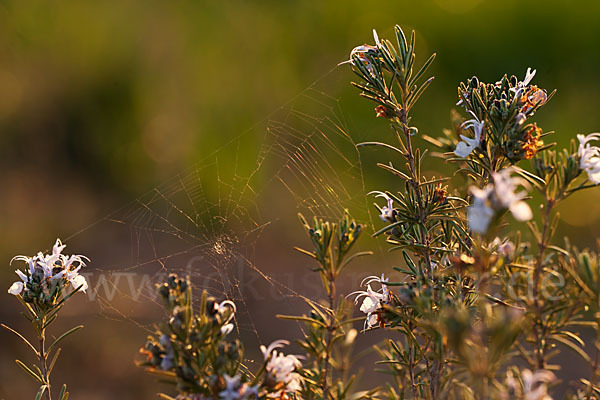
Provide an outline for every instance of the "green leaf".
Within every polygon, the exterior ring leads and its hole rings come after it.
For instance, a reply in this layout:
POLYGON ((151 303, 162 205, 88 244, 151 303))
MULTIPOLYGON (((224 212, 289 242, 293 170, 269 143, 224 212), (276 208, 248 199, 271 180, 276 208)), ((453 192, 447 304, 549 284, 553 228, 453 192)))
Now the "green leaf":
POLYGON ((25 372, 31 376, 40 383, 43 384, 44 384, 42 377, 38 376, 35 372, 28 367, 22 362, 19 360, 15 360, 15 361, 25 372))
POLYGON ((567 251, 566 250, 554 245, 547 245, 546 248, 549 249, 556 251, 568 257, 570 256, 570 253, 567 251))
POLYGON ((395 25, 395 32, 398 44, 399 50, 401 53, 403 63, 406 58, 406 55, 408 50, 406 37, 403 31, 399 25, 395 25))
POLYGON ((0 326, 11 332, 17 336, 26 344, 31 348, 36 355, 37 356, 39 357, 39 354, 37 350, 28 340, 15 330, 3 324, 0 324, 0 326))
POLYGON ((286 320, 290 320, 301 321, 316 324, 322 326, 323 328, 327 328, 327 325, 321 321, 309 317, 303 316, 299 316, 285 315, 277 314, 276 317, 282 319, 286 320))
POLYGON ((392 165, 381 164, 383 163, 377 163, 377 166, 407 181, 411 181, 412 179, 407 175, 391 166, 392 165))
POLYGON ((517 166, 512 166, 512 167, 516 173, 520 175, 538 188, 541 188, 541 186, 545 186, 546 184, 545 180, 542 178, 536 175, 517 166))
POLYGON ((296 247, 294 247, 294 251, 295 250, 299 252, 309 256, 314 259, 318 259, 317 258, 315 254, 303 249, 296 247))
POLYGON ((84 327, 82 324, 71 329, 63 334, 52 343, 48 348, 47 352, 50 353, 53 348, 61 341, 69 335, 84 327))
POLYGON ((395 227, 403 224, 405 222, 403 221, 397 221, 375 232, 372 236, 373 237, 379 236, 381 234, 395 227))
POLYGON ((429 79, 422 84, 416 92, 412 95, 408 101, 408 106, 406 107, 410 110, 433 81, 435 77, 430 77, 429 79))
POLYGON ((56 362, 61 352, 61 350, 59 347, 53 357, 48 369, 48 374, 50 374, 53 369, 56 362))
POLYGON ((432 63, 436 57, 436 53, 433 53, 429 58, 423 65, 419 71, 414 75, 409 84, 410 85, 411 85, 417 81, 426 71, 432 63))
POLYGON ((395 151, 399 153, 404 156, 404 154, 402 151, 395 147, 386 143, 378 142, 363 142, 357 144, 356 147, 371 146, 379 146, 387 148, 395 151))
POLYGON ((58 399, 59 400, 67 400, 69 396, 69 393, 66 391, 67 387, 64 383, 59 394, 58 399))
POLYGON ((589 357, 584 350, 569 340, 561 336, 557 335, 550 335, 549 338, 554 340, 564 345, 575 352, 577 354, 584 360, 588 363, 592 362, 591 361, 589 357))
POLYGON ((365 251, 363 252, 358 252, 353 254, 345 259, 340 265, 338 269, 338 271, 340 271, 355 259, 360 257, 372 255, 375 254, 371 251, 365 251))
POLYGON ((46 392, 47 386, 45 384, 41 386, 38 393, 37 394, 35 398, 35 400, 40 400, 45 392, 46 392))

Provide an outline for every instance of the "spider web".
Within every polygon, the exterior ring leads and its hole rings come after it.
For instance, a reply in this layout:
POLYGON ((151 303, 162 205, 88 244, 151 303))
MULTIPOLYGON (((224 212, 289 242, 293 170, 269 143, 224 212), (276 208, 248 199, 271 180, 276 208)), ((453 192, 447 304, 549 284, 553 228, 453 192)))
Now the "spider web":
MULTIPOLYGON (((275 314, 300 314, 306 312, 306 302, 323 297, 319 275, 310 272, 311 260, 291 250, 296 244, 311 249, 296 216, 299 211, 309 218, 316 217, 336 220, 348 209, 357 220, 373 226, 366 194, 362 162, 339 98, 328 95, 349 85, 349 74, 336 67, 256 125, 214 150, 195 165, 141 196, 134 201, 74 235, 70 239, 92 235, 110 245, 110 251, 90 255, 93 262, 87 270, 90 284, 89 296, 97 305, 100 314, 105 317, 129 322, 148 332, 153 332, 160 308, 155 286, 173 272, 190 276, 196 290, 206 290, 218 299, 231 299, 238 305, 236 326, 240 335, 250 348, 287 336, 283 332, 293 324, 276 322, 275 314)), ((356 288, 362 274, 354 276, 346 289, 356 288)))

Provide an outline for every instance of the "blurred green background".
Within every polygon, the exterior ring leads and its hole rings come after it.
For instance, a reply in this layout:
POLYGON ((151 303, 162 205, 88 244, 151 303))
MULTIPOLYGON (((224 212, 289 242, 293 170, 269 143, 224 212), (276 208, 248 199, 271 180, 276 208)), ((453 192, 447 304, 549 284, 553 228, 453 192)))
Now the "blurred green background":
MULTIPOLYGON (((417 58, 423 60, 435 51, 438 56, 430 72, 437 78, 417 108, 413 122, 421 131, 433 136, 449 125, 449 110, 455 105, 457 84, 473 75, 492 83, 506 73, 523 78, 528 66, 538 69, 534 83, 549 90, 558 89, 557 95, 535 117, 544 130, 556 130, 555 140, 564 146, 577 134, 599 130, 600 3, 593 1, 532 0, 310 1, 124 1, 119 2, 0 0, 0 219, 2 227, 0 282, 6 287, 16 277, 8 263, 14 254, 29 254, 49 246, 58 237, 75 239, 67 250, 105 257, 105 266, 131 249, 105 228, 91 229, 96 221, 217 152, 221 173, 248 176, 254 171, 265 136, 266 121, 282 118, 300 102, 292 99, 316 81, 344 116, 342 127, 355 141, 387 135, 385 123, 374 118, 371 104, 359 98, 349 82, 354 77, 347 67, 336 67, 356 44, 372 43, 371 29, 376 27, 381 37, 391 37, 394 23, 417 32, 417 58), (230 153, 226 145, 232 141, 239 146, 230 153)), ((128 321, 103 317, 92 303, 70 307, 64 321, 65 328, 85 318, 87 328, 73 339, 58 367, 57 380, 68 382, 75 399, 135 399, 152 397, 159 386, 135 367, 131 361, 147 332, 128 321)), ((268 271, 296 267, 305 274, 306 261, 291 254, 291 243, 304 243, 294 206, 275 205, 282 221, 261 248, 264 268, 268 271)), ((583 196, 573 196, 562 209, 564 234, 584 245, 592 245, 600 232, 600 191, 589 191, 583 196)), ((0 331, 0 398, 30 398, 34 387, 12 362, 15 357, 29 357, 14 337, 0 331)), ((4 292, 0 319, 22 329, 15 300, 4 292)), ((368 166, 368 190, 395 183, 390 178, 368 166)), ((265 183, 279 166, 266 163, 259 172, 265 183)), ((311 115, 334 113, 328 106, 310 108, 311 115)), ((204 187, 217 193, 223 189, 217 184, 204 187)), ((260 207, 271 207, 269 196, 260 207)), ((303 291, 296 276, 295 290, 303 291)))

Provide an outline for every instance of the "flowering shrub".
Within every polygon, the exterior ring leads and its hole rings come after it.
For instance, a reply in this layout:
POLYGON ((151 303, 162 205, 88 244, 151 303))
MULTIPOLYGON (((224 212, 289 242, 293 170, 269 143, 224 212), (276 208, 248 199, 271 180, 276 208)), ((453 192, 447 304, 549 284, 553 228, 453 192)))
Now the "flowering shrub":
MULTIPOLYGON (((395 28, 395 44, 374 34, 374 44, 354 47, 347 62, 360 80, 353 83, 363 97, 376 104, 375 115, 389 124, 395 142, 373 141, 361 143, 359 147, 376 146, 390 151, 395 158, 377 165, 398 179, 394 190, 384 189, 371 192, 381 222, 373 236, 384 238, 403 265, 395 268, 401 275, 394 282, 384 275, 365 277, 361 290, 338 294, 335 282, 350 263, 371 252, 351 252, 365 227, 344 214, 338 222, 299 218, 314 248, 300 251, 313 259, 327 298, 322 302, 306 299, 306 314, 278 316, 305 324, 304 336, 297 342, 302 355, 283 354, 281 349, 291 343, 282 339, 260 348, 263 358, 258 369, 252 371, 245 362, 243 344, 236 337, 236 305, 230 300, 217 301, 203 291, 195 304, 191 280, 173 275, 158 287, 168 315, 142 348, 140 366, 174 385, 173 394, 159 394, 162 399, 496 399, 549 400, 561 376, 557 356, 564 351, 571 351, 589 367, 589 372, 576 382, 568 382, 568 399, 593 399, 600 398, 600 257, 597 250, 580 249, 566 239, 561 243, 555 236, 559 218, 555 210, 558 204, 575 193, 600 184, 600 147, 593 146, 600 134, 578 135, 568 149, 558 150, 532 118, 554 95, 532 84, 536 71, 528 69, 523 79, 505 75, 498 82, 486 83, 474 77, 459 85, 457 111, 452 112, 452 127, 439 138, 420 135, 455 172, 449 176, 425 176, 423 172, 428 150, 415 145, 419 133, 410 112, 434 79, 424 77, 436 54, 417 69, 415 62, 415 34, 408 39, 400 27, 395 28), (375 349, 390 377, 385 387, 354 392, 353 349, 357 333, 352 302, 363 314, 362 335, 376 329, 385 330, 388 339, 375 349), (586 347, 581 330, 592 328, 595 332, 595 348, 586 347)), ((9 290, 22 303, 41 343, 37 348, 12 329, 35 353, 41 365, 29 367, 18 360, 18 364, 42 385, 37 397, 51 397, 49 376, 56 357, 47 365, 48 355, 71 330, 45 349, 45 331, 67 299, 79 290, 86 290, 87 284, 78 272, 85 257, 62 255, 63 245, 58 240, 51 254, 14 258, 29 265, 9 290)), ((64 386, 58 400, 67 399, 64 386)))
POLYGON ((422 137, 440 150, 437 155, 455 167, 464 184, 454 184, 450 178, 425 177, 422 172, 426 149, 416 148, 413 141, 419 130, 411 122, 411 109, 434 78, 422 79, 435 56, 431 56, 420 69, 415 68, 414 33, 408 41, 400 27, 396 27, 396 46, 374 34, 375 45, 360 46, 352 50, 350 64, 361 80, 354 84, 364 97, 376 103, 376 116, 389 121, 397 143, 367 142, 359 146, 379 146, 393 151, 399 161, 377 164, 400 180, 400 191, 381 190, 372 193, 387 200, 385 205, 377 207, 384 225, 374 235, 385 235, 388 243, 401 254, 406 266, 398 269, 404 276, 399 282, 369 276, 364 282, 367 290, 357 293, 361 311, 366 314, 366 329, 388 329, 391 337, 379 352, 394 378, 383 395, 391 398, 460 399, 550 399, 550 388, 557 380, 555 358, 562 350, 572 351, 590 365, 589 376, 571 384, 569 398, 590 399, 599 396, 599 356, 597 348, 591 357, 580 334, 581 327, 593 327, 598 332, 599 269, 597 252, 579 249, 567 241, 561 246, 554 238, 559 219, 554 210, 559 203, 576 192, 600 184, 600 149, 591 143, 600 139, 600 134, 577 135, 578 148, 573 140, 569 150, 554 150, 554 143, 544 143, 549 134, 531 120, 553 95, 532 84, 536 71, 529 68, 523 80, 506 75, 494 83, 483 83, 476 76, 459 85, 457 107, 464 109, 464 117, 453 111, 453 128, 439 138, 422 137), (535 190, 541 200, 539 220, 535 219, 530 194, 535 190), (512 225, 526 222, 530 235, 521 234, 512 225), (401 340, 390 333, 400 332, 401 340))

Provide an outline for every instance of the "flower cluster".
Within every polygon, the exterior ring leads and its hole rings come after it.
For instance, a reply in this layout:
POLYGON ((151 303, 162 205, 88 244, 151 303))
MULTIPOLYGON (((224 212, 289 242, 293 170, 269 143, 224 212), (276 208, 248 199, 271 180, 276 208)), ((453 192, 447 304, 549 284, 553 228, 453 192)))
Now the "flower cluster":
POLYGON ((67 247, 57 238, 50 255, 39 252, 36 256, 29 257, 21 255, 15 257, 10 261, 23 261, 28 265, 25 271, 17 270, 15 271, 21 280, 12 284, 8 291, 11 295, 21 296, 25 302, 30 303, 34 302, 43 307, 51 306, 61 295, 69 284, 73 290, 80 290, 85 292, 88 287, 87 281, 79 272, 85 264, 84 260, 90 261, 87 257, 80 255, 74 255, 68 256, 61 253, 67 247))
POLYGON ((505 210, 509 210, 518 221, 526 221, 532 219, 532 212, 529 206, 522 200, 527 196, 523 191, 515 193, 518 186, 528 187, 528 183, 524 179, 510 176, 513 172, 513 168, 507 168, 492 175, 493 183, 488 184, 485 188, 481 189, 474 186, 470 188, 473 199, 473 203, 468 209, 468 223, 471 230, 478 233, 483 233, 487 232, 489 225, 497 211, 505 210))
POLYGON ((510 400, 516 399, 521 400, 553 400, 548 394, 547 384, 557 379, 551 371, 545 370, 539 370, 535 372, 531 372, 529 369, 520 370, 520 376, 511 370, 507 371, 506 381, 506 385, 509 390, 509 393, 504 393, 503 399, 510 400))
POLYGON ((274 350, 290 343, 282 340, 272 343, 269 347, 261 346, 264 357, 264 367, 254 376, 247 373, 242 365, 243 355, 243 346, 238 339, 228 339, 228 335, 234 330, 233 322, 237 309, 235 303, 229 299, 219 302, 202 291, 201 306, 197 311, 193 306, 192 286, 189 278, 180 278, 176 275, 170 275, 165 283, 158 285, 158 291, 167 309, 169 315, 168 322, 157 327, 156 334, 148 337, 146 344, 140 351, 146 358, 138 365, 147 367, 148 372, 155 373, 173 378, 179 393, 178 399, 223 399, 230 400, 267 398, 283 398, 300 390, 302 380, 297 370, 302 366, 298 356, 286 355, 274 350))
POLYGON ((514 75, 509 78, 505 76, 499 81, 493 84, 482 83, 475 77, 459 86, 459 100, 457 104, 464 107, 471 117, 460 126, 459 133, 460 140, 454 152, 458 157, 467 158, 475 149, 480 148, 485 154, 487 150, 485 145, 489 144, 497 149, 487 156, 491 159, 501 153, 513 162, 523 159, 531 159, 545 145, 541 139, 542 131, 536 124, 526 124, 527 120, 534 115, 536 111, 548 101, 549 97, 545 91, 530 83, 537 72, 529 68, 523 81, 519 81, 514 75), (469 128, 473 130, 474 138, 469 138, 460 133, 469 128))
POLYGON ((265 370, 266 372, 265 385, 273 390, 268 397, 281 398, 285 398, 284 394, 295 393, 301 389, 301 377, 296 370, 302 366, 298 356, 292 355, 286 355, 275 350, 289 344, 287 340, 278 340, 271 343, 268 347, 262 346, 260 348, 266 362, 265 370))
POLYGON ((165 283, 158 286, 158 292, 166 307, 169 315, 168 323, 158 327, 155 335, 149 336, 145 346, 140 351, 146 358, 140 365, 147 367, 149 371, 163 371, 174 376, 179 392, 186 395, 205 394, 215 395, 223 390, 230 399, 234 389, 241 393, 246 393, 246 399, 250 394, 245 385, 234 385, 237 370, 241 361, 243 349, 239 340, 227 340, 227 336, 234 328, 232 323, 236 310, 235 304, 229 300, 218 302, 203 292, 201 309, 197 313, 192 306, 193 301, 191 282, 175 275, 170 275, 165 283), (217 385, 214 381, 215 377, 223 377, 217 385), (209 345, 214 351, 207 351, 209 345), (231 380, 225 379, 226 374, 231 380))

